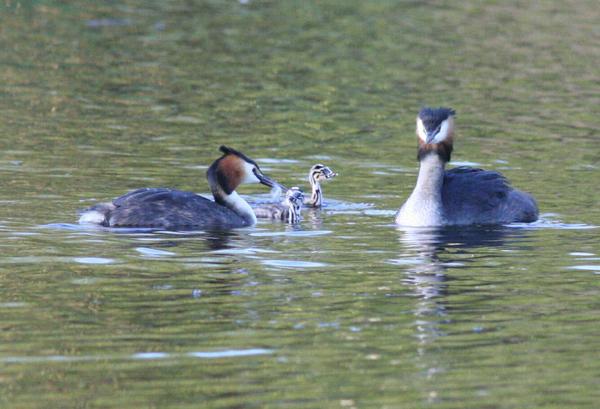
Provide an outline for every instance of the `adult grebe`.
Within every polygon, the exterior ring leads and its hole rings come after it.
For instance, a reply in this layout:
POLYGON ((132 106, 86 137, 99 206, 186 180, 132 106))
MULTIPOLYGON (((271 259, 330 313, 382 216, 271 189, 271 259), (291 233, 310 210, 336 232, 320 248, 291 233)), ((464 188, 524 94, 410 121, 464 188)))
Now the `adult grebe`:
POLYGON ((82 212, 79 222, 96 224, 108 227, 136 227, 174 229, 199 228, 232 228, 250 226, 256 224, 256 217, 250 205, 236 193, 235 189, 241 184, 260 183, 270 187, 282 186, 263 174, 255 162, 240 152, 222 145, 219 150, 224 154, 207 169, 207 177, 215 202, 194 193, 166 188, 144 188, 133 191, 115 199, 110 203, 103 203, 90 207, 82 212))
POLYGON ((311 197, 305 200, 304 204, 309 207, 321 207, 322 205, 323 197, 320 182, 333 178, 338 175, 330 169, 330 168, 322 164, 316 164, 312 166, 309 172, 309 180, 312 190, 311 197))
POLYGON ((514 222, 532 222, 538 219, 538 209, 534 198, 530 195, 510 187, 508 181, 498 172, 466 167, 458 167, 445 172, 444 168, 450 158, 453 147, 454 120, 455 112, 448 108, 423 108, 417 116, 418 156, 420 167, 416 185, 412 193, 399 210, 395 219, 397 224, 408 226, 428 226, 486 224, 502 224, 514 222))
POLYGON ((297 187, 293 187, 287 190, 284 201, 280 204, 274 204, 257 207, 253 209, 257 218, 265 218, 284 221, 291 224, 298 223, 301 219, 301 210, 304 200, 304 193, 297 187))

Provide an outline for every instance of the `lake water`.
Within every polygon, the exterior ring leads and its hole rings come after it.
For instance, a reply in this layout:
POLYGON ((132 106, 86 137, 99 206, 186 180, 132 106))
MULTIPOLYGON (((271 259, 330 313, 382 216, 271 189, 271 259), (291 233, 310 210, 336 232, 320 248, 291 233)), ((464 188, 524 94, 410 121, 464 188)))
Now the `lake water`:
MULTIPOLYGON (((3 1, 0 13, 0 408, 17 408, 597 408, 600 397, 600 136, 598 132, 600 11, 595 1, 500 2, 324 1, 67 1, 3 1), (257 160, 266 173, 285 184, 307 187, 306 175, 312 163, 324 162, 340 175, 324 186, 326 208, 307 212, 299 227, 261 220, 256 227, 224 232, 153 232, 86 229, 76 225, 78 209, 138 187, 166 186, 206 193, 205 169, 219 154, 218 145, 229 144, 257 160), (520 189, 531 192, 540 204, 541 220, 533 224, 474 229, 410 230, 394 227, 393 214, 413 188, 417 169, 413 120, 421 105, 450 106, 457 110, 457 133, 452 166, 465 163, 501 171, 520 189)), ((239 189, 250 200, 263 200, 268 192, 256 185, 239 189)))

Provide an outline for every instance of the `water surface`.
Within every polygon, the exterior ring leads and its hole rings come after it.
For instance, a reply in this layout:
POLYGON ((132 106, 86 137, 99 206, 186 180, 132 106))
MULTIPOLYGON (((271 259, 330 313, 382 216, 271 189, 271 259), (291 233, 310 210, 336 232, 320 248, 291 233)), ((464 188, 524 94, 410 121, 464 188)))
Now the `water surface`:
MULTIPOLYGON (((600 15, 593 1, 505 2, 252 1, 65 2, 5 2, 0 8, 0 251, 0 406, 18 408, 231 407, 355 408, 596 408, 598 402, 600 291, 600 217, 597 71, 600 15), (307 186, 306 175, 312 163, 323 162, 341 175, 324 186, 326 208, 307 212, 299 227, 263 221, 255 227, 224 232, 181 232, 93 229, 76 226, 77 210, 141 186, 167 186, 208 193, 204 174, 222 144, 231 145, 257 160, 265 172, 287 185, 307 186), (498 170, 538 199, 543 217, 535 224, 472 229, 401 229, 392 225, 394 212, 409 194, 416 175, 414 117, 423 104, 452 106, 458 113, 454 165, 468 164, 498 170)), ((257 202, 269 197, 261 187, 243 187, 241 193, 257 202)))

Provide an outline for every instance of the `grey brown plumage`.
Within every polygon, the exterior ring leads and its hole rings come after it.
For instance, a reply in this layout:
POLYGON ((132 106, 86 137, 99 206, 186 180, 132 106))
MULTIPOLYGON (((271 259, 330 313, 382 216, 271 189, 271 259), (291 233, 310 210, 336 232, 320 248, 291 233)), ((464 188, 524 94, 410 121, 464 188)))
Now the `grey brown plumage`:
POLYGON ((445 218, 458 225, 471 224, 500 224, 515 222, 532 222, 537 220, 538 216, 537 204, 532 196, 524 192, 512 188, 506 178, 498 172, 469 167, 458 167, 445 171, 442 191, 442 199, 445 218))
POLYGON ((105 203, 93 206, 85 211, 96 211, 104 214, 104 220, 101 225, 107 227, 130 227, 176 229, 203 228, 215 228, 220 227, 224 228, 241 227, 248 225, 244 219, 228 208, 192 192, 165 188, 142 188, 128 193, 115 199, 110 203, 105 203), (210 218, 203 217, 210 212, 210 218))

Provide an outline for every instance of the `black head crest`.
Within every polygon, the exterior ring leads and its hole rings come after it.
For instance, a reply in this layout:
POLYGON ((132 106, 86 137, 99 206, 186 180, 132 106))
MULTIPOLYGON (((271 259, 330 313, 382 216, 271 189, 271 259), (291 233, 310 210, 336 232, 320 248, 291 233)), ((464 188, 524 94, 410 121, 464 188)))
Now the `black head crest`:
POLYGON ((230 147, 224 146, 226 145, 221 145, 219 149, 224 155, 227 155, 231 154, 239 157, 245 161, 254 165, 257 166, 256 162, 245 155, 241 152, 234 149, 230 147))
POLYGON ((232 154, 239 155, 239 152, 232 148, 228 147, 224 145, 221 145, 219 148, 220 151, 225 154, 232 154))
POLYGON ((420 119, 427 130, 432 130, 438 127, 443 121, 447 119, 451 116, 455 116, 456 114, 454 110, 450 108, 442 107, 437 108, 423 107, 418 114, 418 118, 420 119))

